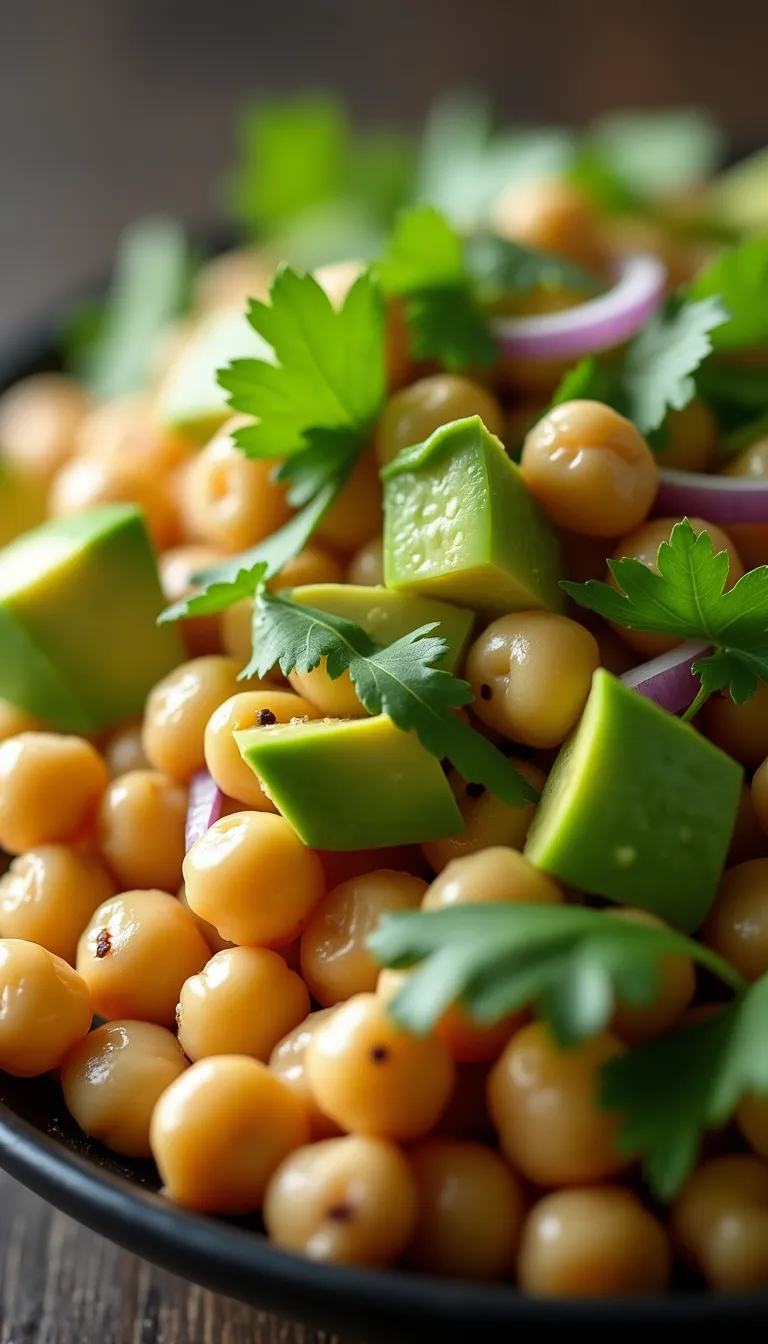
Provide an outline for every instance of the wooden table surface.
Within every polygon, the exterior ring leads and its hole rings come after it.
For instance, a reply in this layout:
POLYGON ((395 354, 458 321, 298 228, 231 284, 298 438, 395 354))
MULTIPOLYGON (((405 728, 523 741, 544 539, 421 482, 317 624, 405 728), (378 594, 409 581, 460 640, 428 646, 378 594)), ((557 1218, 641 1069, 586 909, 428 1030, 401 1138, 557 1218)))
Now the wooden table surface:
POLYGON ((3 1292, 0 1307, 0 1344, 361 1344, 357 1341, 318 1334, 191 1285, 123 1251, 52 1208, 0 1172, 0 1272, 3 1292))

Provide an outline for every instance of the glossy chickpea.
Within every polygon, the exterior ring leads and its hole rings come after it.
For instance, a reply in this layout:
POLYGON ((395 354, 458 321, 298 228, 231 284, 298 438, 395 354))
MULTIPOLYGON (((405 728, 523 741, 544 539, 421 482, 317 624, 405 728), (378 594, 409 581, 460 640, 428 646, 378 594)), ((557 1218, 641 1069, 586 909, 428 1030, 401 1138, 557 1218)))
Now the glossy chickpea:
POLYGON ((65 961, 32 942, 3 938, 0 942, 0 999, 3 1003, 0 1018, 0 1069, 15 1076, 26 1078, 38 1076, 58 1067, 65 1055, 90 1029, 93 1011, 87 986, 81 977, 65 961))
MULTIPOLYGON (((680 518, 659 518, 651 521, 621 539, 614 549, 612 559, 618 560, 626 556, 637 560, 658 574, 657 558, 659 547, 663 542, 668 542, 674 527, 680 518)), ((688 519, 697 536, 705 530, 710 537, 715 554, 722 551, 728 552, 729 568, 725 586, 728 590, 743 576, 744 569, 739 556, 729 536, 714 524, 697 517, 688 519)), ((632 648, 644 656, 653 657, 672 648, 680 641, 673 638, 631 630, 622 626, 617 628, 622 639, 632 648)), ((613 587, 619 587, 612 575, 608 573, 607 580, 613 587)))
POLYGON ((177 893, 177 898, 197 927, 202 934, 212 954, 235 946, 235 944, 224 939, 213 925, 199 917, 189 906, 186 896, 186 885, 182 882, 177 893))
POLYGON ((75 848, 58 845, 42 845, 14 859, 6 873, 0 879, 0 937, 34 942, 65 961, 74 963, 79 938, 97 907, 115 895, 116 887, 110 875, 96 856, 75 848))
POLYGON ((60 374, 46 373, 26 377, 0 396, 0 441, 5 459, 23 475, 49 480, 67 460, 73 451, 77 430, 91 403, 87 394, 75 381, 60 374))
POLYGON ((658 489, 658 467, 650 448, 634 426, 611 408, 593 401, 570 401, 554 408, 535 425, 524 442, 521 465, 526 485, 553 522, 570 531, 598 537, 615 537, 638 526, 648 514, 658 489))
POLYGON ((111 459, 120 456, 145 473, 157 476, 167 476, 190 459, 192 450, 186 437, 152 420, 150 400, 139 392, 97 405, 81 422, 75 441, 75 451, 78 456, 111 459))
POLYGON ((67 1055, 62 1064, 60 1078, 67 1108, 81 1129, 113 1151, 132 1158, 150 1158, 149 1134, 152 1112, 162 1092, 189 1067, 178 1040, 164 1027, 141 1021, 110 1022, 96 1028, 67 1055))
POLYGON ((378 464, 372 452, 366 451, 359 459, 347 483, 334 503, 317 526, 315 534, 317 539, 347 554, 356 551, 373 537, 382 531, 382 488, 378 473, 378 464))
POLYGON ((446 1047, 435 1036, 415 1037, 397 1027, 387 1011, 386 1003, 374 994, 359 994, 340 1005, 315 1031, 307 1047, 306 1062, 310 1087, 321 1110, 340 1125, 341 1129, 405 1141, 427 1135, 437 1124, 451 1096, 454 1080, 454 1067, 446 1047))
POLYGON ((277 1043, 307 1017, 310 1007, 308 991, 299 976, 289 969, 280 954, 263 948, 235 947, 217 953, 199 973, 189 978, 181 988, 177 1017, 179 1040, 184 1051, 192 1061, 214 1055, 246 1055, 266 1062, 277 1043))
POLYGON ((376 432, 376 453, 379 464, 385 465, 403 449, 423 442, 440 426, 455 420, 478 415, 491 433, 501 437, 504 425, 503 413, 497 399, 485 388, 460 375, 441 373, 420 379, 393 395, 385 405, 376 432))
POLYGON ((739 806, 727 861, 727 866, 733 866, 754 858, 768 857, 768 773, 761 765, 753 777, 751 788, 745 782, 741 787, 739 806), (757 788, 754 784, 760 775, 757 788))
POLYGON ((502 237, 566 259, 599 273, 605 269, 608 259, 597 215, 584 194, 576 187, 561 179, 545 178, 510 184, 492 206, 491 219, 495 231, 502 237))
MULTIPOLYGON (((433 1029, 435 1036, 442 1042, 457 1065, 487 1065, 497 1059, 512 1035, 527 1018, 526 1010, 508 1014, 491 1025, 478 1025, 472 1018, 460 1002, 454 1002, 442 1014, 433 1029)), ((385 1003, 389 1003, 406 984, 411 973, 407 970, 384 969, 380 971, 376 984, 376 994, 385 1003)))
POLYGON ((517 1267, 518 1286, 525 1292, 547 1297, 610 1297, 664 1292, 668 1287, 671 1270, 671 1251, 666 1231, 633 1193, 620 1187, 604 1186, 595 1188, 562 1190, 546 1195, 532 1209, 524 1225, 517 1267))
POLYGON ((467 903, 501 903, 554 904, 563 902, 563 890, 556 881, 535 867, 515 848, 498 846, 488 848, 476 853, 451 861, 433 881, 423 899, 422 908, 429 910, 439 910, 467 903))
POLYGON ((768 971, 768 858, 759 858, 739 864, 725 872, 716 898, 699 933, 700 938, 728 961, 749 981, 757 980, 768 971))
POLYGON ((672 1232, 678 1250, 689 1265, 701 1274, 710 1288, 721 1291, 763 1288, 768 1285, 768 1164, 755 1157, 744 1155, 727 1155, 706 1162, 689 1178, 672 1206, 672 1232))
POLYGON ((215 926, 224 937, 238 944, 278 948, 288 946, 297 937, 326 888, 321 860, 301 842, 290 824, 280 816, 255 812, 238 812, 217 821, 186 855, 183 867, 188 904, 195 913, 215 926))
POLYGON ((383 553, 383 543, 381 538, 375 537, 361 548, 353 557, 348 567, 346 575, 346 582, 353 585, 368 586, 381 586, 384 582, 383 553))
POLYGON ((195 278, 194 295, 195 307, 205 313, 225 307, 245 308, 250 297, 264 301, 268 299, 269 281, 274 271, 274 260, 262 249, 243 248, 227 251, 206 261, 195 278))
POLYGON ((220 1056, 196 1062, 169 1086, 161 1096, 153 1112, 150 1129, 151 1148, 167 1196, 175 1202, 201 1212, 234 1215, 259 1210, 270 1178, 289 1153, 308 1142, 309 1130, 305 1108, 289 1087, 257 1060, 239 1056, 220 1056))
POLYGON ((407 1160, 394 1144, 378 1138, 350 1135, 303 1147, 289 1156, 271 1178, 264 1204, 264 1221, 270 1238, 278 1245, 319 1262, 382 1267, 398 1262, 413 1235, 417 1214, 417 1191, 407 1160))
MULTIPOLYGON (((213 567, 223 559, 223 553, 213 547, 198 544, 174 547, 164 552, 159 558, 158 566, 164 595, 169 604, 188 598, 195 590, 196 586, 192 581, 192 576, 213 567)), ((179 628, 190 658, 221 653, 220 617, 218 613, 188 618, 179 624, 179 628)))
POLYGON ((261 788, 258 777, 242 758, 233 735, 236 731, 276 723, 289 723, 293 720, 318 718, 318 712, 314 705, 297 695, 277 690, 241 691, 222 703, 212 714, 205 729, 204 745, 206 766, 220 789, 234 800, 254 810, 276 813, 278 809, 261 788))
MULTIPOLYGON (((621 1001, 615 1007, 610 1029, 627 1044, 633 1046, 663 1035, 680 1022, 695 993, 696 979, 693 963, 688 957, 669 955, 661 958, 660 979, 653 999, 647 1003, 635 1006, 621 1001)), ((640 909, 621 908, 607 912, 608 917, 621 919, 650 928, 671 930, 659 917, 640 909)))
POLYGON ((97 826, 98 843, 101 854, 119 884, 121 890, 152 888, 168 891, 175 891, 181 882, 181 866, 185 851, 185 823, 188 797, 186 788, 169 776, 150 770, 138 770, 119 777, 111 782, 101 801, 97 826))
POLYGON ((309 672, 293 670, 288 676, 289 683, 296 693, 314 706, 315 714, 330 718, 350 718, 365 717, 367 713, 358 697, 348 671, 343 671, 339 677, 331 679, 327 671, 327 660, 323 657, 318 667, 309 672))
POLYGON ((175 897, 160 891, 128 891, 98 907, 79 941, 76 965, 91 994, 95 1013, 108 1020, 128 1018, 169 1026, 174 1023, 179 995, 183 982, 203 968, 210 955, 208 945, 187 912, 175 897))
POLYGON ((198 453, 187 469, 181 494, 181 515, 186 535, 208 543, 227 553, 234 553, 256 544, 278 529, 290 515, 283 486, 273 479, 276 462, 268 460, 247 458, 236 446, 232 437, 233 430, 243 421, 231 421, 198 453))
POLYGON ((301 947, 301 964, 303 977, 313 997, 324 1006, 330 1006, 359 993, 374 992, 380 971, 366 945, 367 936, 376 929, 383 915, 418 908, 428 885, 424 881, 407 873, 379 870, 344 882, 328 892, 314 909, 302 934, 301 947))
POLYGON ((61 518, 74 516, 105 504, 130 503, 138 505, 143 512, 149 533, 157 550, 162 551, 176 544, 179 538, 178 516, 163 477, 147 473, 140 464, 126 457, 115 455, 110 456, 73 458, 60 469, 52 482, 48 502, 50 515, 61 518))
POLYGON ((0 846, 10 853, 18 854, 43 844, 66 843, 79 837, 90 824, 108 783, 107 767, 96 749, 83 738, 29 731, 0 743, 0 846))
POLYGON ((104 744, 102 753, 112 779, 130 772, 149 768, 149 763, 144 753, 142 742, 142 722, 124 724, 110 735, 104 744))
POLYGON ((593 635, 583 626, 567 617, 544 611, 527 611, 508 615, 494 621, 472 644, 467 657, 466 674, 475 697, 473 710, 482 721, 509 739, 535 747, 546 748, 561 744, 580 717, 589 694, 593 674, 600 661, 598 645, 593 635))
MULTIPOLYGON (((738 550, 746 567, 750 569, 768 563, 768 525, 759 523, 731 524, 727 530, 738 550)), ((722 475, 758 479, 765 478, 768 473, 768 436, 764 436, 746 448, 730 461, 723 470, 722 475)))
POLYGON ((328 1007, 311 1013, 296 1027, 285 1036, 273 1049, 268 1062, 270 1070, 275 1073, 292 1089, 305 1105, 309 1120, 312 1140, 316 1141, 336 1136, 341 1132, 337 1124, 322 1112, 317 1103, 309 1083, 306 1065, 306 1051, 313 1034, 334 1010, 328 1007))
POLYGON ((219 705, 244 688, 237 678, 242 665, 234 658, 215 655, 193 660, 178 667, 154 687, 146 702, 142 734, 142 741, 145 755, 154 768, 186 782, 205 764, 204 737, 208 720, 219 705))
POLYGON ((694 398, 683 410, 670 410, 667 415, 664 428, 666 439, 662 460, 664 468, 691 472, 706 473, 712 469, 717 450, 718 426, 713 411, 699 398, 694 398))
POLYGON ((44 731, 45 725, 33 715, 0 698, 0 744, 9 738, 18 736, 23 733, 44 731))
POLYGON ((707 701, 701 710, 703 730, 708 738, 746 767, 759 767, 768 755, 768 685, 758 679, 755 691, 749 699, 740 704, 734 702, 729 692, 715 692, 707 701))
POLYGON ((630 1165, 630 1161, 618 1148, 619 1115, 600 1109, 598 1099, 602 1065, 624 1053, 624 1045, 607 1031, 567 1051, 558 1047, 545 1023, 535 1022, 522 1027, 511 1040, 489 1075, 488 1094, 489 1106, 503 1153, 527 1179, 543 1187, 584 1183, 608 1179, 630 1165))
POLYGON ((344 570, 341 561, 327 550, 313 544, 306 547, 288 560, 279 573, 270 579, 267 586, 271 593, 307 585, 343 582, 344 570))
MULTIPOLYGON (((420 849, 434 872, 440 873, 451 860, 462 858, 491 847, 504 846, 522 850, 535 813, 535 804, 526 800, 521 807, 509 806, 481 785, 463 780, 456 771, 450 771, 449 780, 464 821, 464 829, 455 836, 423 844, 420 849)), ((529 762, 511 758, 512 765, 539 791, 543 787, 546 777, 543 771, 529 762)))

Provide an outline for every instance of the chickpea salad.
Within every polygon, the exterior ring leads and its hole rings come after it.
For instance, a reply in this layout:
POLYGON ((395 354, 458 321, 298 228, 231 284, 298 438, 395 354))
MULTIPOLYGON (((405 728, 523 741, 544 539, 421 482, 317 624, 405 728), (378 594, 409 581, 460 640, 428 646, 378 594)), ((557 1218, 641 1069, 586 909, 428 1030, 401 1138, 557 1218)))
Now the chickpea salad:
POLYGON ((71 315, 62 334, 69 372, 30 375, 0 395, 0 848, 0 1069, 24 1079, 57 1071, 67 1109, 85 1133, 121 1156, 153 1159, 167 1199, 212 1216, 258 1215, 275 1246, 321 1261, 508 1283, 531 1295, 569 1298, 768 1288, 768 169, 764 154, 720 171, 721 135, 703 113, 617 114, 578 134, 547 128, 494 131, 480 103, 456 99, 433 112, 419 148, 395 136, 356 137, 336 103, 311 98, 251 108, 229 198, 241 229, 239 246, 203 261, 173 220, 142 220, 125 233, 108 297, 71 315))

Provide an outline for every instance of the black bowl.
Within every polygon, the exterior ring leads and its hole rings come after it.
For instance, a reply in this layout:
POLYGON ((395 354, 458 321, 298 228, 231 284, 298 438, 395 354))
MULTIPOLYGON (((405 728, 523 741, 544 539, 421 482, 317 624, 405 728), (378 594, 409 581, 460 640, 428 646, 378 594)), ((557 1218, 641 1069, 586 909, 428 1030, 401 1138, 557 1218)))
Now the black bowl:
MULTIPOLYGON (((508 1287, 476 1285, 399 1272, 379 1272, 320 1266, 270 1246, 255 1220, 227 1221, 199 1216, 171 1204, 158 1193, 157 1175, 150 1162, 121 1160, 82 1134, 67 1113, 58 1084, 50 1077, 29 1082, 0 1074, 0 1167, 71 1216, 128 1249, 189 1280, 320 1329, 381 1341, 465 1343, 473 1331, 484 1341, 551 1338, 573 1328, 628 1341, 661 1330, 663 1339, 687 1327, 739 1327, 742 1340, 763 1338, 768 1320, 768 1293, 712 1295, 686 1290, 669 1297, 573 1302, 534 1300, 508 1287)), ((54 336, 59 327, 55 319, 0 349, 0 392, 24 374, 60 367, 54 336)))

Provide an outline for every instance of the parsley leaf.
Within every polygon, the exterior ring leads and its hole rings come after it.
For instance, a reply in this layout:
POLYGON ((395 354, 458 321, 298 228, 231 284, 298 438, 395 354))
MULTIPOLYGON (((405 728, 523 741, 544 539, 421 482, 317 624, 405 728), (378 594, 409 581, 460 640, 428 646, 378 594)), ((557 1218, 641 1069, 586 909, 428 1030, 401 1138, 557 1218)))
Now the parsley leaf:
MULTIPOLYGON (((241 556, 230 562, 230 569, 219 578, 209 578, 203 591, 180 601, 163 611, 157 622, 161 624, 192 616, 216 613, 242 599, 253 596, 265 578, 267 567, 263 560, 248 566, 245 556, 241 556)), ((198 575, 196 579, 205 581, 205 575, 198 575)))
POLYGON ((479 233, 467 240, 467 262, 469 270, 480 287, 482 295, 490 301, 508 294, 525 294, 540 288, 552 290, 569 289, 589 295, 598 292, 600 285, 594 274, 568 260, 495 235, 479 233))
POLYGON ((448 758, 463 777, 481 783, 510 805, 517 806, 538 796, 525 779, 517 773, 499 750, 451 711, 472 701, 469 685, 437 666, 448 650, 444 640, 431 636, 436 624, 425 625, 381 650, 360 627, 340 617, 292 602, 285 597, 260 595, 257 601, 254 617, 254 656, 244 675, 263 676, 277 662, 286 676, 291 670, 312 671, 325 657, 328 676, 335 680, 347 669, 363 706, 372 714, 387 714, 402 731, 414 731, 428 751, 441 758, 448 758))
POLYGON ((768 683, 768 565, 749 571, 727 593, 724 589, 728 572, 728 552, 714 553, 711 539, 705 531, 696 536, 687 518, 674 526, 669 541, 660 543, 657 560, 658 574, 631 556, 607 563, 621 591, 595 579, 582 584, 564 581, 561 586, 578 604, 628 628, 685 639, 702 640, 714 646, 713 653, 694 662, 693 671, 701 680, 702 690, 686 717, 713 691, 729 688, 734 701, 741 703, 754 693, 758 677, 768 683))
POLYGON ((601 1103, 625 1114, 621 1140, 624 1151, 643 1154, 646 1177, 660 1199, 672 1198, 695 1165, 705 1130, 725 1123, 746 1093, 768 1094, 768 1036, 765 1026, 768 1015, 768 975, 748 987, 732 1004, 706 1022, 637 1047, 604 1067, 601 1103))
POLYGON ((768 237, 757 237, 723 251, 697 275, 690 287, 692 298, 700 299, 719 294, 731 315, 730 321, 719 329, 713 338, 714 348, 720 350, 733 350, 762 344, 768 341, 768 237))
POLYGON ((561 1046, 572 1046, 602 1030, 610 1021, 617 1000, 635 1005, 651 1001, 658 987, 662 958, 672 952, 690 957, 738 990, 744 983, 731 967, 707 947, 670 930, 612 918, 607 912, 566 905, 491 904, 454 907, 446 910, 385 916, 366 944, 378 962, 386 967, 417 967, 391 1003, 392 1014, 401 1025, 418 1034, 427 1033, 457 998, 476 1023, 489 1026, 508 1013, 531 1005, 545 1018, 561 1046))

